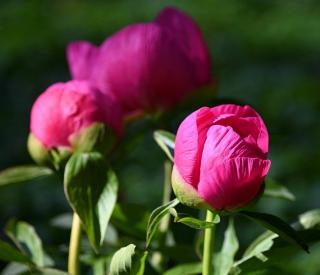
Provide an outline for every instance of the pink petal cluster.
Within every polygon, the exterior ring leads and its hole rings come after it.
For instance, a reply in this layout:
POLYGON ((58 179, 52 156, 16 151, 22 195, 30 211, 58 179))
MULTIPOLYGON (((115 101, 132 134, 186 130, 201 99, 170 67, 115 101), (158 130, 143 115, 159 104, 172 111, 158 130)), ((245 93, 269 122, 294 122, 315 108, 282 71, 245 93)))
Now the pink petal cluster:
POLYGON ((73 80, 65 83, 57 83, 52 85, 43 93, 39 96, 32 107, 30 128, 33 135, 42 142, 43 145, 48 149, 61 146, 66 147, 70 147, 70 140, 71 136, 80 130, 91 125, 96 122, 101 122, 112 128, 117 135, 120 134, 122 126, 122 119, 120 107, 112 97, 105 95, 90 86, 89 82, 73 80))
POLYGON ((86 41, 73 42, 68 46, 67 57, 72 77, 79 80, 88 80, 96 87, 104 93, 111 92, 120 102, 126 115, 144 111, 163 110, 179 102, 188 94, 194 90, 210 82, 210 60, 208 51, 199 29, 189 16, 174 8, 165 8, 156 18, 153 22, 129 25, 105 40, 99 48, 86 41))
POLYGON ((233 210, 243 207, 252 201, 256 197, 260 190, 271 163, 267 158, 268 148, 268 133, 265 125, 262 119, 256 111, 248 106, 240 106, 229 104, 211 108, 205 107, 199 109, 187 117, 181 124, 177 132, 174 155, 175 169, 179 176, 179 180, 185 185, 194 189, 198 195, 202 199, 213 208, 217 210, 233 210))

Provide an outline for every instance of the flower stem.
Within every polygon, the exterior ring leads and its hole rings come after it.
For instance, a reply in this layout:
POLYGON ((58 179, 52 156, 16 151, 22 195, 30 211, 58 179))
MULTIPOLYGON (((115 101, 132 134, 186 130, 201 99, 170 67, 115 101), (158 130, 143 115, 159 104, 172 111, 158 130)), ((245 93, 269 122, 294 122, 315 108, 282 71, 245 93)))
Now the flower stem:
POLYGON ((73 216, 72 226, 71 231, 69 248, 68 267, 68 273, 71 275, 79 275, 79 252, 80 248, 81 230, 81 223, 80 219, 76 213, 74 213, 73 216))
MULTIPOLYGON (((204 238, 203 258, 202 269, 202 275, 212 275, 213 273, 213 250, 214 242, 215 226, 210 228, 205 229, 204 238)), ((206 221, 208 222, 212 222, 214 217, 214 215, 211 211, 207 210, 206 217, 206 221)))
MULTIPOLYGON (((170 201, 172 192, 171 183, 172 163, 168 160, 164 162, 164 177, 163 192, 162 205, 166 204, 170 201)), ((168 213, 167 215, 163 217, 159 225, 158 245, 161 247, 165 246, 166 242, 167 234, 169 228, 170 222, 170 216, 168 213)), ((164 255, 159 252, 157 252, 153 254, 152 261, 155 268, 162 274, 165 265, 166 259, 165 255, 164 255)))
MULTIPOLYGON (((171 185, 171 181, 172 165, 170 161, 165 161, 164 164, 164 185, 163 192, 162 205, 166 204, 170 201, 172 190, 171 185)), ((162 234, 166 235, 167 232, 169 227, 170 219, 170 215, 166 215, 161 221, 159 227, 159 231, 162 234)), ((164 238, 165 240, 165 236, 163 236, 164 238)))

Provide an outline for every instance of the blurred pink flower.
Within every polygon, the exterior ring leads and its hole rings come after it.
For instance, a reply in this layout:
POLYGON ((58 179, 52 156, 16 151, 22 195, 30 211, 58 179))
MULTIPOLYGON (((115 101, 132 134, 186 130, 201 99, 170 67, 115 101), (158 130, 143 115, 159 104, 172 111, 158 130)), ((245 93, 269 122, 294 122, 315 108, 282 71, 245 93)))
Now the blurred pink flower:
POLYGON ((48 149, 55 147, 70 147, 70 138, 80 130, 89 126, 96 122, 101 122, 112 128, 115 134, 119 136, 122 128, 122 118, 120 108, 114 99, 103 94, 90 86, 88 82, 75 80, 64 83, 57 83, 52 85, 43 93, 39 96, 32 107, 30 129, 32 134, 48 149))
POLYGON ((112 92, 120 102, 126 114, 131 114, 137 112, 167 109, 180 101, 192 91, 210 82, 210 60, 209 53, 198 27, 189 16, 174 8, 165 8, 153 22, 129 25, 105 40, 99 48, 88 42, 80 41, 69 44, 67 50, 67 58, 73 79, 88 80, 102 92, 112 92))
POLYGON ((176 138, 174 157, 173 186, 178 185, 177 196, 186 196, 185 192, 192 192, 215 210, 234 210, 247 205, 258 195, 271 163, 267 158, 268 148, 268 133, 265 124, 257 112, 248 106, 240 106, 229 104, 211 108, 203 107, 189 115, 181 124, 178 130, 176 138))

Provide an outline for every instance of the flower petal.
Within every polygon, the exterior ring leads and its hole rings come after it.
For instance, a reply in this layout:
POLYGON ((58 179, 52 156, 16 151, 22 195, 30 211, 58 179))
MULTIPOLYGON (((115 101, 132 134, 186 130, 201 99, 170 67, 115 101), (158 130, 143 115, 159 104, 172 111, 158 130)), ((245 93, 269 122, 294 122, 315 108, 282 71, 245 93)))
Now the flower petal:
POLYGON ((104 91, 109 88, 122 104, 126 113, 142 110, 151 110, 157 107, 165 108, 177 102, 185 93, 190 91, 195 87, 192 64, 185 57, 177 44, 176 40, 172 34, 165 30, 157 24, 151 23, 146 24, 137 24, 129 26, 119 31, 104 42, 100 49, 97 65, 95 67, 92 80, 100 90, 104 91))
POLYGON ((82 81, 75 80, 64 83, 58 83, 51 86, 43 93, 39 96, 32 107, 30 128, 32 133, 48 148, 63 146, 70 147, 69 137, 79 130, 96 122, 102 122, 111 127, 119 136, 121 129, 122 118, 120 110, 115 102, 108 98, 97 90, 91 87, 87 81, 82 81))
POLYGON ((72 78, 78 80, 89 80, 90 76, 92 72, 92 68, 95 58, 97 54, 98 48, 89 42, 85 41, 77 41, 70 43, 67 47, 67 57, 68 63, 72 78))
POLYGON ((200 172, 200 164, 202 152, 206 137, 207 132, 212 122, 213 116, 208 107, 204 107, 190 114, 181 124, 177 132, 175 145, 174 156, 174 160, 176 167, 184 181, 193 186, 196 187, 198 184, 200 172))
POLYGON ((230 104, 224 104, 211 108, 212 113, 216 118, 214 124, 224 125, 228 125, 234 128, 234 130, 244 138, 248 137, 248 143, 253 138, 256 142, 257 146, 261 149, 262 153, 266 156, 268 152, 268 144, 269 142, 267 129, 260 115, 253 109, 249 106, 242 106, 230 104))
POLYGON ((167 7, 158 15, 155 21, 171 31, 175 36, 177 41, 187 57, 191 60, 194 65, 198 85, 203 85, 208 83, 210 79, 210 66, 211 68, 209 52, 205 44, 200 30, 194 21, 189 16, 184 13, 173 7, 167 7))
POLYGON ((231 126, 212 125, 207 133, 207 137, 205 143, 202 154, 201 164, 201 168, 205 165, 213 166, 224 161, 228 159, 239 157, 264 158, 261 152, 257 146, 246 142, 231 126))
POLYGON ((203 166, 201 172, 200 182, 198 187, 198 191, 201 197, 217 210, 230 210, 242 207, 251 202, 257 195, 262 185, 264 179, 270 167, 271 161, 255 158, 240 157, 238 158, 229 159, 215 165, 208 163, 203 166))

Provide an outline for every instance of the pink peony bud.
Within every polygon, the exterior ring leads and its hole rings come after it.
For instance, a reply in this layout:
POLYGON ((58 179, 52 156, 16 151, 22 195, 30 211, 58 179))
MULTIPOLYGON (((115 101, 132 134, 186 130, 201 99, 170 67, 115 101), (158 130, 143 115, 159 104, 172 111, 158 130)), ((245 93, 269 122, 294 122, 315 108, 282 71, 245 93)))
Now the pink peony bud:
POLYGON ((174 190, 178 198, 187 205, 199 207, 206 206, 218 211, 231 211, 246 206, 256 198, 260 191, 265 177, 270 167, 271 161, 267 160, 268 146, 268 134, 265 124, 257 112, 250 107, 228 104, 211 108, 205 107, 199 109, 188 116, 181 124, 177 132, 174 156, 174 166, 172 180, 174 190))
POLYGON ((70 43, 67 50, 67 56, 72 78, 88 80, 103 92, 110 91, 118 98, 126 114, 144 111, 163 110, 177 103, 194 90, 210 82, 210 59, 208 51, 199 29, 189 16, 174 8, 165 8, 153 22, 130 25, 106 39, 99 48, 87 42, 81 41, 70 43))
MULTIPOLYGON (((38 159, 51 149, 62 148, 66 150, 73 151, 75 146, 79 147, 84 146, 80 142, 87 144, 91 142, 94 134, 92 129, 93 125, 104 125, 108 128, 112 128, 112 133, 119 137, 122 126, 122 119, 120 107, 113 98, 101 93, 97 90, 92 88, 88 82, 75 80, 64 83, 58 83, 51 86, 43 93, 39 96, 32 107, 30 128, 32 137, 29 141, 30 151, 33 157, 38 159), (89 140, 85 140, 85 136, 90 136, 89 140)), ((100 131, 99 127, 95 127, 94 130, 100 131)), ((108 130, 108 135, 112 134, 108 130)))

